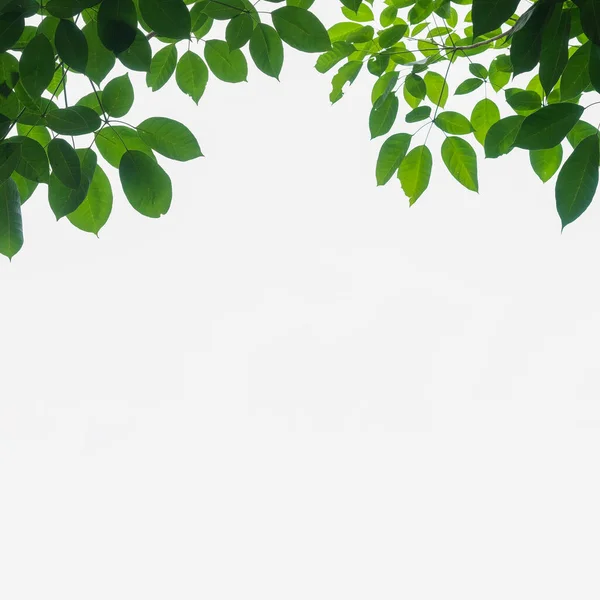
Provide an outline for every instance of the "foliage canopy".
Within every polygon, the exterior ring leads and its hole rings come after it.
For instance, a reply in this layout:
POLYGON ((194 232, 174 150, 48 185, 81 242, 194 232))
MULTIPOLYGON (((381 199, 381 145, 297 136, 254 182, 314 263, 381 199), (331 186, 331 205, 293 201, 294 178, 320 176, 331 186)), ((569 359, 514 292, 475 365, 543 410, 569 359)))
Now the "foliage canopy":
POLYGON ((126 200, 142 215, 157 218, 168 212, 172 198, 171 180, 156 155, 183 162, 203 156, 197 140, 186 126, 167 116, 154 116, 134 126, 122 120, 134 105, 135 92, 127 71, 144 71, 149 89, 159 91, 173 76, 180 90, 198 104, 211 77, 232 83, 247 81, 249 58, 264 75, 279 79, 286 47, 318 55, 315 68, 321 73, 333 72, 330 101, 335 104, 361 73, 373 76, 372 107, 367 121, 372 138, 384 137, 375 169, 378 186, 397 178, 412 206, 427 189, 436 155, 453 177, 468 190, 478 192, 478 143, 486 158, 497 158, 519 148, 528 152, 533 170, 544 183, 555 177, 556 206, 563 228, 583 214, 594 197, 599 181, 600 148, 598 127, 582 118, 593 103, 581 104, 587 93, 600 91, 600 0, 338 0, 343 18, 327 30, 316 14, 311 0, 201 0, 0 0, 0 253, 12 258, 24 244, 21 207, 40 184, 47 185, 49 205, 58 220, 65 216, 75 227, 97 234, 111 214, 113 195, 105 168, 116 168, 126 200), (87 81, 90 92, 77 99, 67 92, 74 77, 87 81), (457 84, 451 82, 454 72, 467 73, 457 84), (124 75, 109 77, 117 64, 124 75), (475 99, 466 112, 466 96, 475 99), (504 95, 500 107, 493 97, 504 95), (452 110, 445 108, 456 97, 452 110))

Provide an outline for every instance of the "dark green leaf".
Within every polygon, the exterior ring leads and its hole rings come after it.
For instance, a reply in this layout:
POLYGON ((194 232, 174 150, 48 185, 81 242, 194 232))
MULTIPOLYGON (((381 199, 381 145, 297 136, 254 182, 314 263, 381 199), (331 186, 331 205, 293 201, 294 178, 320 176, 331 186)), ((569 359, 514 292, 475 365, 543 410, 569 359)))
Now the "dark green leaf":
POLYGON ((556 4, 550 17, 550 19, 543 32, 540 62, 540 71, 539 75, 541 84, 547 97, 558 81, 563 72, 568 61, 568 48, 570 28, 570 12, 563 10, 562 2, 556 4))
POLYGON ((8 12, 0 15, 0 52, 4 52, 10 48, 12 48, 20 37, 24 30, 25 25, 25 21, 21 13, 8 12))
POLYGON ((10 259, 20 250, 23 244, 23 234, 20 196, 16 183, 11 179, 6 179, 0 183, 0 253, 6 256, 10 259))
POLYGON ((230 83, 237 83, 246 81, 248 70, 247 62, 245 56, 239 49, 231 50, 226 42, 221 40, 210 40, 205 43, 204 56, 209 68, 217 78, 230 83))
POLYGON ((381 148, 378 157, 376 168, 376 177, 378 186, 386 184, 397 171, 408 150, 411 140, 411 136, 404 133, 395 134, 386 139, 381 148))
POLYGON ((102 93, 102 105, 107 114, 115 118, 119 118, 127 114, 133 105, 134 99, 134 90, 128 74, 126 74, 110 81, 105 87, 102 93))
POLYGON ((79 28, 71 21, 65 20, 61 20, 56 28, 55 39, 55 45, 59 56, 64 63, 74 70, 81 72, 85 72, 88 59, 88 47, 86 37, 79 28))
POLYGON ((560 144, 582 115, 584 108, 572 103, 556 103, 544 107, 525 118, 515 141, 515 147, 531 150, 548 149, 560 144))
POLYGON ((520 0, 473 0, 472 16, 473 22, 473 37, 475 38, 498 28, 502 25, 511 17, 518 7, 520 0))
POLYGON ((20 144, 8 142, 0 143, 0 181, 3 181, 11 177, 19 162, 20 158, 20 144))
POLYGON ((148 25, 157 35, 175 39, 186 39, 190 37, 191 31, 191 19, 189 11, 183 0, 139 0, 139 9, 144 20, 148 25))
POLYGON ((100 166, 96 165, 85 199, 75 210, 67 215, 67 219, 76 227, 84 231, 97 234, 107 221, 112 210, 113 196, 110 181, 100 166))
POLYGON ((79 158, 76 152, 70 144, 65 139, 55 138, 48 146, 48 155, 53 174, 58 178, 61 183, 70 188, 77 189, 81 183, 81 166, 79 158))
POLYGON ((187 161, 202 156, 200 148, 196 139, 189 129, 184 125, 171 119, 162 117, 154 117, 144 120, 137 128, 140 138, 153 149, 163 155, 169 158, 180 161, 187 161))
POLYGON ((254 22, 252 17, 247 13, 241 13, 240 15, 232 19, 227 26, 226 31, 226 41, 231 49, 241 49, 250 40, 254 27, 254 22))
POLYGON ((20 147, 20 158, 15 171, 27 179, 40 183, 47 183, 49 178, 49 165, 46 153, 42 146, 36 141, 31 138, 20 136, 15 136, 7 141, 19 143, 20 147))
POLYGON ((413 123, 421 121, 426 119, 430 117, 432 110, 430 106, 420 106, 407 113, 405 120, 408 123, 413 123))
POLYGON ((101 124, 99 116, 93 109, 83 106, 74 106, 69 108, 52 110, 46 115, 46 120, 48 127, 57 133, 63 135, 69 135, 74 136, 87 134, 95 131, 100 128, 101 124))
POLYGON ((88 58, 85 73, 92 81, 99 85, 112 69, 115 64, 115 55, 105 47, 98 36, 97 26, 96 21, 92 21, 85 26, 82 30, 86 38, 88 49, 88 58))
POLYGON ((54 55, 54 51, 48 39, 44 35, 40 34, 32 39, 23 51, 19 64, 20 81, 31 96, 35 98, 40 96, 52 80, 55 68, 54 55))
POLYGON ((498 120, 490 126, 486 135, 484 143, 485 154, 486 158, 496 158, 509 152, 513 148, 515 140, 525 118, 519 115, 514 115, 498 120))
POLYGON ((135 5, 133 0, 103 0, 100 5, 97 15, 97 24, 99 37, 106 48, 116 53, 125 52, 132 44, 136 36, 137 28, 137 14, 135 5))
POLYGON ((138 30, 133 42, 126 51, 117 54, 117 57, 125 67, 136 71, 149 72, 152 59, 152 52, 150 44, 146 37, 142 32, 138 30))

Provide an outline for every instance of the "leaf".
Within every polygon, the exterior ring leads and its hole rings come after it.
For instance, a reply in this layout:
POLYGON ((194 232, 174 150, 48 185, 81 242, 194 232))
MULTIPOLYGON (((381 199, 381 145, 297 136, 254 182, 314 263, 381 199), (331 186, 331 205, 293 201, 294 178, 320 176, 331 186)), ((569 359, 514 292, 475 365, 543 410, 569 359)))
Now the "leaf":
POLYGON ((15 136, 7 141, 19 143, 20 147, 20 158, 15 171, 27 179, 40 183, 47 183, 49 178, 49 167, 47 155, 42 146, 36 141, 30 138, 22 136, 15 136))
POLYGON ((590 61, 591 43, 587 42, 577 49, 569 59, 561 79, 560 86, 560 94, 563 101, 578 97, 590 84, 590 69, 589 65, 590 61))
POLYGON ((550 19, 543 31, 539 75, 541 84, 547 97, 558 81, 563 72, 568 61, 568 49, 570 29, 570 15, 569 11, 563 11, 562 2, 556 4, 554 8, 550 19))
POLYGON ((54 172, 50 177, 48 191, 48 197, 50 206, 57 220, 58 220, 76 210, 86 198, 89 188, 90 182, 93 177, 97 164, 97 158, 95 152, 90 149, 79 149, 75 151, 80 161, 81 169, 81 178, 79 186, 75 189, 68 187, 62 183, 54 172))
POLYGON ((394 45, 407 33, 408 27, 406 24, 397 24, 399 25, 394 25, 389 28, 382 31, 379 35, 378 41, 381 48, 388 48, 394 45))
POLYGON ((44 35, 41 34, 34 37, 24 49, 19 64, 20 82, 33 98, 39 97, 52 80, 55 68, 54 57, 54 51, 49 41, 44 35))
POLYGON ((526 117, 515 141, 515 146, 529 150, 549 149, 559 144, 567 135, 583 114, 584 108, 572 103, 558 103, 546 106, 526 117))
POLYGON ((425 145, 421 145, 410 151, 405 157, 400 165, 398 175, 403 190, 409 200, 411 206, 415 203, 428 187, 431 175, 432 165, 432 158, 430 150, 425 145))
POLYGON ((510 55, 515 76, 524 72, 530 71, 536 67, 540 59, 542 43, 542 36, 545 29, 545 21, 551 9, 550 2, 539 2, 531 6, 530 16, 526 21, 525 25, 513 34, 510 49, 510 55))
POLYGON ((530 162, 534 171, 544 183, 551 179, 559 168, 562 162, 563 153, 562 146, 558 145, 553 148, 541 150, 530 150, 530 162))
POLYGON ((484 34, 495 30, 505 23, 515 12, 519 4, 520 0, 473 0, 472 16, 473 22, 473 39, 474 39, 484 34))
POLYGON ((371 139, 384 135, 390 131, 396 119, 398 111, 399 105, 398 97, 394 94, 390 94, 379 106, 373 106, 371 110, 369 121, 369 126, 371 135, 371 139))
POLYGON ((140 139, 153 149, 163 155, 174 160, 183 161, 188 161, 202 156, 200 148, 196 139, 189 129, 184 125, 174 120, 163 117, 155 117, 144 120, 137 128, 140 139))
POLYGON ((72 21, 64 20, 60 20, 56 29, 55 40, 56 49, 60 59, 68 66, 76 71, 83 73, 86 69, 88 58, 88 47, 86 37, 82 32, 72 21))
POLYGON ((209 78, 209 71, 207 66, 200 56, 191 51, 187 51, 178 62, 176 70, 176 81, 181 91, 190 96, 197 105, 204 92, 209 78))
POLYGON ((452 111, 446 111, 438 114, 434 122, 444 132, 455 135, 465 135, 472 132, 473 128, 468 119, 459 113, 452 111))
POLYGON ((214 74, 219 79, 226 82, 235 83, 246 81, 248 72, 248 68, 246 59, 243 53, 238 49, 230 50, 227 42, 220 40, 208 40, 205 45, 204 56, 209 68, 214 74))
MULTIPOLYGON (((349 19, 355 21, 362 22, 366 22, 373 21, 374 19, 373 11, 368 7, 366 3, 361 3, 357 10, 350 8, 346 5, 342 9, 342 13, 349 19)), ((343 1, 342 4, 346 4, 343 1)))
POLYGON ((18 189, 16 183, 11 179, 6 179, 0 183, 0 253, 6 256, 10 259, 19 252, 23 244, 23 235, 21 209, 21 203, 18 189))
POLYGON ((472 191, 478 192, 477 158, 475 152, 472 147, 467 141, 457 137, 447 137, 443 142, 441 150, 442 158, 451 175, 466 188, 472 191))
POLYGON ((76 152, 70 144, 65 139, 56 138, 48 144, 48 155, 53 174, 58 178, 61 183, 70 188, 77 189, 81 183, 81 167, 79 158, 76 152))
POLYGON ((139 9, 142 17, 148 25, 158 36, 162 36, 179 40, 189 38, 191 33, 191 19, 189 11, 183 0, 139 0, 139 9))
POLYGON ((140 138, 136 130, 123 126, 113 125, 101 130, 96 137, 96 143, 98 150, 103 158, 113 167, 118 168, 123 154, 128 150, 133 150, 140 151, 146 154, 154 160, 155 158, 151 148, 140 138))
POLYGON ((125 52, 117 53, 117 57, 125 67, 132 70, 146 72, 150 70, 152 59, 152 52, 150 44, 145 35, 138 30, 133 42, 125 52))
POLYGON ((428 71, 424 77, 425 85, 426 83, 427 96, 431 102, 443 108, 447 101, 449 93, 447 84, 444 77, 433 71, 428 71))
MULTIPOLYGON (((415 98, 422 101, 425 97, 427 92, 425 81, 418 74, 411 73, 406 77, 405 82, 405 87, 409 94, 415 98)), ((396 81, 397 79, 397 73, 393 73, 396 75, 396 81)))
POLYGON ((490 66, 489 73, 489 79, 494 91, 498 92, 501 89, 510 81, 512 69, 512 64, 509 57, 505 55, 500 55, 493 60, 490 66))
POLYGON ((20 145, 17 143, 9 142, 0 143, 0 182, 10 178, 14 171, 20 159, 20 145))
POLYGON ((110 181, 100 166, 96 165, 85 199, 75 210, 67 215, 67 219, 76 227, 83 231, 89 232, 98 235, 99 231, 106 223, 112 211, 113 197, 110 181))
POLYGON ((50 110, 46 116, 46 120, 48 127, 57 133, 63 135, 69 135, 74 136, 87 134, 95 131, 100 128, 101 124, 100 117, 93 109, 83 106, 74 106, 69 108, 50 110))
POLYGON ((124 153, 119 166, 120 180, 125 194, 131 205, 139 212, 145 216, 153 218, 158 218, 167 213, 170 207, 172 196, 172 185, 169 177, 163 169, 153 160, 145 154, 135 150, 124 153))
POLYGON ((226 2, 222 2, 219 0, 207 0, 202 8, 205 13, 211 18, 219 20, 228 20, 234 18, 246 10, 246 8, 242 0, 229 0, 226 2))
POLYGON ((108 115, 115 118, 119 118, 127 114, 133 105, 134 99, 134 91, 128 73, 112 80, 106 85, 102 94, 102 106, 108 115))
POLYGON ((271 13, 273 24, 282 40, 290 46, 298 50, 305 52, 323 52, 331 49, 331 43, 327 31, 320 21, 314 14, 307 10, 301 8, 290 6, 286 6, 276 10, 271 13))
POLYGON ((486 158, 496 158, 509 152, 513 148, 515 140, 525 118, 519 115, 515 115, 501 119, 493 124, 489 129, 486 135, 484 143, 485 154, 486 158))
POLYGON ((351 85, 355 80, 362 68, 363 64, 361 61, 350 61, 342 66, 332 80, 332 90, 329 97, 331 102, 334 103, 340 100, 343 96, 343 88, 348 83, 351 85))
MULTIPOLYGON (((254 62, 258 69, 267 75, 278 79, 283 65, 284 55, 283 45, 280 37, 276 30, 270 26, 262 23, 256 26, 251 36, 249 46, 250 54, 254 62)), ((325 54, 318 59, 321 60, 325 54)))
POLYGON ((414 109, 408 113, 405 117, 405 121, 408 123, 413 123, 421 121, 426 119, 430 117, 432 110, 430 106, 421 106, 414 109))
POLYGON ((82 30, 87 42, 88 50, 88 56, 85 74, 95 83, 99 85, 112 69, 116 62, 114 54, 105 47, 98 36, 97 26, 96 21, 90 21, 82 30))
POLYGON ((584 34, 595 44, 600 46, 600 13, 597 0, 573 0, 580 10, 581 24, 584 34))
POLYGON ((13 47, 24 31, 25 23, 24 17, 19 13, 6 13, 1 15, 0 16, 0 52, 4 52, 13 47))
POLYGON ((97 14, 97 20, 98 36, 106 48, 116 53, 124 52, 131 46, 134 41, 136 35, 138 22, 136 8, 133 0, 103 0, 100 4, 97 14))
POLYGON ((20 175, 16 171, 12 174, 11 178, 17 186, 20 196, 21 204, 24 204, 31 196, 36 189, 37 189, 38 183, 25 178, 20 175))
POLYGON ((482 79, 476 78, 469 78, 461 83, 457 88, 454 95, 462 95, 467 94, 477 89, 484 83, 482 79))
POLYGON ((583 140, 575 149, 563 166, 559 173, 556 184, 555 193, 557 210, 561 219, 563 229, 583 214, 592 201, 598 186, 600 154, 597 135, 592 135, 583 140))
POLYGON ((146 80, 147 85, 152 91, 156 91, 163 87, 171 77, 175 71, 177 63, 177 50, 175 44, 170 44, 157 52, 152 59, 149 72, 147 73, 146 80))
POLYGON ((397 171, 409 148, 412 138, 409 134, 403 133, 399 133, 391 136, 385 140, 380 150, 376 166, 376 178, 378 186, 385 185, 397 171))
POLYGON ((478 142, 483 146, 488 131, 493 124, 500 120, 500 112, 496 104, 491 99, 483 99, 476 104, 472 112, 470 121, 474 130, 474 135, 478 142))
POLYGON ((226 31, 226 40, 231 50, 232 49, 240 49, 249 41, 254 29, 254 22, 252 17, 247 13, 242 13, 231 20, 227 26, 226 31))

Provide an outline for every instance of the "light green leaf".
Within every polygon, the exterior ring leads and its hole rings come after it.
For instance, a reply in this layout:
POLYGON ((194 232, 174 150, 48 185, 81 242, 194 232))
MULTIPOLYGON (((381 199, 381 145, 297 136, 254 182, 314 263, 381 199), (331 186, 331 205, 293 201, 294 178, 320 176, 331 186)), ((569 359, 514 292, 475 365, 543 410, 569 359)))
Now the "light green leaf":
POLYGON ((466 188, 472 191, 478 192, 477 158, 475 152, 472 147, 467 141, 457 137, 447 137, 443 142, 441 150, 442 158, 451 175, 466 188))
POLYGON ((424 144, 413 149, 406 155, 399 168, 398 175, 403 191, 409 199, 410 205, 413 205, 428 187, 431 175, 432 165, 432 156, 430 151, 424 144))
POLYGON ((155 117, 144 120, 137 129, 140 139, 153 149, 163 155, 174 160, 183 161, 187 161, 202 156, 200 148, 196 139, 189 129, 184 125, 172 119, 161 117, 155 117))

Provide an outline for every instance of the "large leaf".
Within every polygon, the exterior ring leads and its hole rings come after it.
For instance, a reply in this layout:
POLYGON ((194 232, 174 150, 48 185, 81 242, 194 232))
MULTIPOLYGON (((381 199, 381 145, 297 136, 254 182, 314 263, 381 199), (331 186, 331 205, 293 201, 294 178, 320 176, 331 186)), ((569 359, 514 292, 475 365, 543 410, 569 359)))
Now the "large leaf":
POLYGON ((451 175, 460 183, 469 190, 477 192, 478 188, 477 158, 474 150, 468 142, 458 137, 447 137, 443 142, 441 150, 442 158, 451 175))
POLYGON ((85 73, 95 84, 100 84, 112 69, 115 64, 115 55, 104 46, 98 35, 97 25, 96 21, 90 21, 82 30, 86 39, 88 50, 88 58, 85 73))
POLYGON ((132 44, 136 36, 137 28, 137 12, 133 0, 103 0, 100 5, 97 15, 97 24, 99 37, 106 48, 116 53, 125 52, 132 44))
POLYGON ((142 152, 132 150, 125 153, 120 161, 119 173, 122 186, 126 196, 131 205, 140 213, 151 218, 158 218, 167 213, 170 207, 172 196, 172 187, 170 179, 164 170, 151 158, 142 152))
POLYGON ((112 117, 117 118, 122 117, 128 113, 132 106, 134 101, 134 90, 128 74, 125 74, 110 81, 105 87, 102 93, 102 105, 107 114, 112 117))
POLYGON ((177 63, 177 50, 175 44, 170 44, 157 52, 152 59, 149 71, 146 77, 147 86, 151 88, 152 91, 156 91, 164 86, 171 77, 175 71, 177 63))
POLYGON ((4 52, 10 48, 12 48, 22 34, 25 26, 25 21, 23 17, 20 13, 6 13, 1 15, 0 16, 0 52, 4 52))
POLYGON ((555 193, 557 210, 561 219, 563 229, 567 225, 577 219, 588 207, 593 199, 598 186, 600 153, 597 135, 592 135, 580 142, 563 166, 557 178, 555 193))
POLYGON ((524 72, 530 71, 536 67, 540 59, 542 43, 542 36, 545 29, 545 22, 552 8, 550 2, 539 2, 532 6, 529 13, 529 17, 526 21, 525 25, 513 34, 510 50, 510 54, 515 76, 524 72))
POLYGON ((525 118, 515 141, 515 146, 529 150, 536 150, 552 148, 561 143, 582 115, 584 108, 572 103, 556 103, 544 107, 525 118))
POLYGON ((27 45, 23 51, 19 64, 20 81, 29 94, 34 98, 38 98, 48 86, 52 80, 55 68, 54 57, 54 50, 45 35, 39 34, 34 37, 27 45))
POLYGON ((189 11, 183 0, 139 0, 139 6, 141 14, 144 20, 148 25, 157 35, 175 39, 188 39, 191 33, 191 19, 189 11))
POLYGON ((144 120, 137 128, 138 133, 142 141, 159 153, 169 158, 180 161, 187 161, 202 156, 200 148, 196 139, 189 129, 184 125, 172 119, 161 117, 154 117, 144 120))
POLYGON ((579 7, 581 18, 581 25, 584 32, 589 39, 596 45, 600 45, 600 8, 597 0, 574 0, 575 4, 579 7))
POLYGON ((472 16, 473 24, 473 34, 474 38, 495 30, 505 23, 513 14, 516 10, 521 0, 473 0, 472 16))
POLYGON ((136 130, 123 126, 112 125, 101 130, 96 137, 96 142, 98 150, 103 158, 113 167, 118 168, 122 157, 127 150, 136 150, 144 153, 155 160, 152 150, 145 142, 141 140, 136 130))
POLYGON ((10 259, 20 250, 23 244, 23 233, 21 211, 21 204, 19 192, 16 184, 11 178, 0 182, 0 253, 6 256, 10 259))
POLYGON ((491 125, 485 137, 484 146, 486 158, 496 158, 509 152, 513 148, 515 140, 524 121, 524 117, 517 115, 503 118, 491 125))
POLYGON ((254 28, 254 19, 247 13, 242 13, 230 21, 226 29, 226 41, 231 49, 239 49, 246 45, 250 39, 254 28))
POLYGON ((113 196, 110 181, 100 166, 96 165, 94 173, 88 189, 86 197, 76 210, 67 215, 67 219, 76 227, 84 231, 96 234, 97 235, 108 219, 112 210, 113 200, 113 196))
POLYGON ((432 165, 432 156, 428 147, 423 144, 410 151, 401 162, 398 174, 403 191, 409 199, 410 205, 413 205, 428 187, 431 175, 432 165))
POLYGON ((19 143, 20 147, 20 158, 15 170, 19 174, 28 179, 37 183, 47 183, 49 176, 49 165, 47 156, 43 147, 35 140, 31 138, 23 136, 17 136, 7 141, 19 143))
POLYGON ((331 49, 331 43, 326 29, 317 17, 308 10, 292 6, 286 6, 273 11, 271 14, 274 26, 282 40, 290 46, 304 52, 323 52, 331 49))
POLYGON ((390 94, 380 105, 373 105, 369 119, 369 127, 372 139, 388 133, 392 127, 396 119, 398 111, 399 105, 398 97, 394 94, 390 94))
POLYGON ((101 121, 99 116, 93 109, 83 106, 76 106, 63 109, 50 110, 46 116, 46 120, 48 127, 57 133, 63 135, 77 136, 92 133, 101 127, 101 121))
POLYGON ((117 57, 125 67, 136 71, 149 72, 152 59, 152 52, 150 44, 147 38, 142 32, 138 30, 133 42, 126 51, 117 54, 117 57))
POLYGON ((568 60, 568 48, 570 33, 570 15, 569 11, 563 11, 562 2, 555 5, 550 19, 543 32, 539 75, 541 84, 547 96, 548 96, 558 81, 564 70, 568 60))

